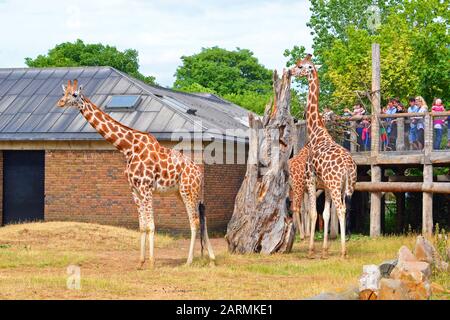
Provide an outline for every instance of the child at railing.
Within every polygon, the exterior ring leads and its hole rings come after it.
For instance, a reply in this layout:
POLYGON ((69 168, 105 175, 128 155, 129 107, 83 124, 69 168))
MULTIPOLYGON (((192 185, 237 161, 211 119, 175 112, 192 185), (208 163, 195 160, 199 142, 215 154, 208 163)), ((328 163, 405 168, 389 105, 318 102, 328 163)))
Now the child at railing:
POLYGON ((366 119, 361 122, 361 123, 363 126, 362 133, 363 149, 365 151, 369 151, 370 149, 370 122, 366 119))
MULTIPOLYGON (((445 118, 439 117, 435 117, 433 121, 434 133, 434 140, 433 147, 435 150, 439 150, 441 145, 443 129, 445 118)), ((445 110, 441 99, 437 98, 436 100, 435 98, 432 108, 432 112, 444 112, 445 110)))
POLYGON ((448 116, 447 119, 447 141, 448 139, 447 144, 447 148, 450 148, 450 116, 448 116))

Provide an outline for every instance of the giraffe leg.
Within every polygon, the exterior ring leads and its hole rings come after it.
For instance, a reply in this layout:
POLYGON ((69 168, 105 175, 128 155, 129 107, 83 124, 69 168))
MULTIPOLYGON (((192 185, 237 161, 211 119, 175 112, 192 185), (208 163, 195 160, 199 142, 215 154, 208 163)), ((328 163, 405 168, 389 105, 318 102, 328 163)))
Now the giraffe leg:
POLYGON ((342 259, 347 257, 346 246, 346 232, 345 230, 346 226, 346 222, 345 215, 346 211, 345 204, 343 204, 341 197, 341 193, 339 189, 337 188, 331 191, 331 196, 334 204, 336 208, 336 211, 338 216, 340 228, 341 248, 341 255, 342 259))
POLYGON ((135 202, 138 207, 139 217, 139 229, 141 234, 140 235, 140 259, 139 263, 138 268, 140 271, 142 269, 145 262, 146 237, 146 227, 145 210, 142 202, 139 195, 135 192, 133 192, 132 195, 135 202))
POLYGON ((153 268, 155 264, 154 249, 155 226, 154 222, 153 201, 152 193, 148 192, 143 201, 145 213, 146 225, 146 234, 148 238, 149 248, 149 256, 150 268, 153 268))
POLYGON ((195 244, 197 229, 198 222, 193 221, 195 220, 194 218, 190 218, 191 222, 190 224, 191 230, 191 239, 190 243, 189 252, 186 265, 191 265, 193 260, 195 244))
POLYGON ((309 198, 307 193, 305 193, 303 198, 301 212, 300 210, 301 215, 301 219, 305 233, 305 238, 310 236, 310 232, 309 205, 309 198))
POLYGON ((150 217, 149 226, 148 238, 149 236, 149 253, 150 267, 153 268, 155 264, 154 250, 154 246, 155 228, 153 213, 153 209, 150 217))
POLYGON ((316 186, 314 181, 308 183, 308 193, 309 203, 310 225, 310 240, 309 247, 308 258, 313 259, 314 257, 314 245, 315 227, 317 218, 316 201, 316 186))
POLYGON ((206 220, 205 222, 205 231, 204 235, 205 241, 207 247, 208 253, 210 260, 210 265, 215 265, 215 257, 212 246, 211 245, 210 240, 208 234, 206 223, 206 220))
POLYGON ((323 214, 324 226, 324 238, 322 252, 322 258, 327 260, 328 256, 328 233, 330 216, 331 198, 329 192, 325 190, 325 202, 323 214))
POLYGON ((140 246, 140 260, 138 268, 140 270, 142 270, 145 262, 145 256, 146 238, 146 233, 145 231, 141 231, 140 246))

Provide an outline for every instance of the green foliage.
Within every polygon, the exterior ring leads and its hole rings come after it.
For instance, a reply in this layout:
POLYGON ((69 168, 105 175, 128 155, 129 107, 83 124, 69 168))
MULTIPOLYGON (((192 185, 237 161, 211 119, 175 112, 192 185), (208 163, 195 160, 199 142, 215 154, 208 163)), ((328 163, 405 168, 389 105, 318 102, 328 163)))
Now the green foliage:
POLYGON ((272 90, 272 71, 260 64, 257 59, 250 50, 237 48, 236 50, 230 51, 217 47, 203 48, 200 53, 189 56, 185 56, 181 57, 183 64, 177 70, 175 75, 176 79, 174 85, 175 89, 182 89, 190 86, 195 83, 212 90, 221 95, 232 94, 243 94, 249 91, 258 94, 264 95, 268 93, 272 90))
POLYGON ((443 260, 448 262, 450 260, 448 256, 447 255, 447 250, 450 246, 447 232, 446 232, 445 228, 440 228, 439 224, 437 222, 435 226, 434 239, 434 245, 440 256, 443 260))
MULTIPOLYGON (((379 7, 381 25, 375 30, 370 28, 368 7, 373 4, 373 0, 311 0, 311 18, 308 24, 314 37, 314 52, 316 64, 320 65, 319 74, 321 85, 320 106, 330 105, 337 112, 357 101, 356 91, 370 91, 371 73, 371 44, 375 42, 380 44, 381 50, 382 97, 384 100, 395 95, 404 99, 411 95, 422 95, 430 105, 435 96, 449 102, 450 73, 449 44, 449 0, 402 0, 380 1, 374 3, 379 7)), ((285 50, 285 56, 289 57, 288 66, 304 55, 304 48, 296 46, 291 50, 285 50)))
POLYGON ((256 113, 262 115, 264 112, 265 107, 269 101, 271 101, 273 94, 269 93, 262 94, 254 92, 248 91, 240 94, 231 93, 223 95, 223 98, 238 105, 256 113))
POLYGON ((205 87, 195 82, 187 86, 178 89, 181 91, 191 93, 206 93, 217 94, 217 92, 215 90, 208 88, 205 87))
POLYGON ((123 51, 119 51, 116 47, 102 44, 86 44, 79 39, 73 43, 69 42, 62 43, 49 50, 47 55, 38 55, 35 59, 28 57, 24 59, 27 66, 40 68, 47 67, 65 67, 88 66, 111 66, 145 82, 151 84, 155 84, 155 78, 152 76, 145 76, 139 72, 138 51, 131 49, 127 49, 123 51))

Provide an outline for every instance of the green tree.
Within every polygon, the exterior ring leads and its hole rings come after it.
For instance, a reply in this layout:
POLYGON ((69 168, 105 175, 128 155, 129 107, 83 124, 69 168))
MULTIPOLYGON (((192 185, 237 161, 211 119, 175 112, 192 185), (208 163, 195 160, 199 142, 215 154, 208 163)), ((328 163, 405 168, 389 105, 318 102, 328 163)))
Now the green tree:
POLYGON ((260 64, 257 59, 250 50, 237 48, 236 50, 230 51, 217 47, 203 48, 200 53, 189 56, 181 56, 183 64, 176 70, 176 79, 174 84, 174 88, 181 89, 196 83, 202 86, 213 90, 221 95, 233 93, 238 94, 250 91, 260 93, 268 93, 271 89, 272 75, 272 71, 260 64))
POLYGON ((246 108, 260 114, 263 113, 265 105, 269 101, 272 94, 272 71, 264 67, 253 54, 250 50, 238 48, 232 51, 217 47, 203 48, 200 53, 189 56, 185 56, 181 57, 183 63, 177 70, 175 75, 176 79, 174 85, 174 89, 191 92, 209 92, 217 94, 230 101, 246 108))
MULTIPOLYGON (((311 18, 308 24, 314 36, 314 54, 318 65, 321 84, 321 106, 330 105, 337 111, 357 101, 356 91, 370 91, 371 71, 371 43, 376 42, 381 45, 382 99, 394 96, 398 96, 405 99, 410 95, 423 95, 429 104, 436 95, 447 101, 450 97, 448 92, 449 82, 449 31, 449 0, 402 0, 378 1, 380 27, 376 29, 371 29, 368 10, 373 0, 311 0, 311 18)), ((291 64, 297 59, 305 55, 301 47, 284 51, 289 60, 287 64, 291 64)))
POLYGON ((145 82, 151 84, 155 84, 155 78, 152 76, 145 76, 139 72, 139 68, 138 51, 131 49, 127 49, 123 51, 119 51, 116 47, 102 44, 86 44, 79 39, 72 43, 68 42, 62 43, 57 45, 48 51, 47 55, 39 55, 34 59, 29 57, 25 58, 26 65, 30 67, 63 67, 86 66, 111 66, 145 82))

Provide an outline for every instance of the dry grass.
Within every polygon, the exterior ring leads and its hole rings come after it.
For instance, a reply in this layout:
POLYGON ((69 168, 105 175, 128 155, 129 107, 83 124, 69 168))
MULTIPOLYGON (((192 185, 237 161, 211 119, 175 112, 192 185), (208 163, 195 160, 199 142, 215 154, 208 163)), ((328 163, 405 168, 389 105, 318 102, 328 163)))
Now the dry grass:
MULTIPOLYGON (((220 238, 212 240, 217 256, 217 267, 209 267, 207 259, 197 257, 191 267, 184 267, 189 241, 158 234, 156 241, 157 264, 154 270, 137 271, 138 259, 138 233, 127 229, 83 223, 49 222, 7 226, 0 229, 0 299, 168 299, 297 299, 309 297, 324 291, 340 291, 356 284, 364 264, 380 263, 384 260, 393 258, 401 245, 414 246, 415 236, 387 237, 374 240, 366 237, 354 237, 348 244, 350 258, 344 261, 339 258, 339 242, 332 241, 329 260, 306 260, 307 244, 296 242, 293 253, 284 255, 278 254, 269 256, 253 255, 232 255, 227 252, 225 241, 220 238), (66 269, 69 264, 81 266, 81 290, 69 290, 66 286, 67 275, 66 269)), ((450 290, 449 274, 436 276, 434 280, 450 290)), ((442 295, 435 298, 450 298, 442 295)))

